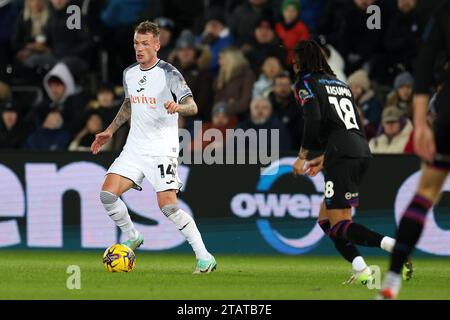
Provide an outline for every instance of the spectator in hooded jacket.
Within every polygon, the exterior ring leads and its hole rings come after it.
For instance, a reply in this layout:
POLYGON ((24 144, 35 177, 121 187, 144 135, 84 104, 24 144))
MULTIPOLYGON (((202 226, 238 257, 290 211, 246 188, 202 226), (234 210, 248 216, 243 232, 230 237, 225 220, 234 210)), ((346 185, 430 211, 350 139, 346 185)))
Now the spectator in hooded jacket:
POLYGON ((48 97, 34 110, 31 110, 26 118, 34 121, 38 128, 49 112, 55 109, 59 110, 64 120, 64 128, 74 135, 82 128, 85 121, 85 108, 88 103, 87 96, 83 90, 77 86, 74 75, 68 65, 62 62, 55 65, 45 76, 43 80, 43 84, 48 97))
POLYGON ((403 154, 411 133, 413 131, 413 127, 411 121, 403 116, 402 111, 394 106, 389 106, 384 109, 382 117, 382 122, 383 132, 378 136, 370 140, 369 145, 372 153, 399 154, 403 154))
POLYGON ((288 53, 286 62, 288 65, 292 65, 293 51, 298 42, 302 40, 308 40, 310 37, 309 31, 307 27, 304 23, 299 20, 300 9, 300 5, 298 0, 284 0, 282 4, 282 10, 283 18, 282 22, 277 23, 275 29, 278 36, 281 40, 288 53))
POLYGON ((379 127, 383 108, 381 104, 377 99, 371 85, 371 82, 366 71, 361 69, 350 75, 348 79, 348 84, 353 94, 357 107, 361 110, 363 123, 368 140, 377 132, 379 127))

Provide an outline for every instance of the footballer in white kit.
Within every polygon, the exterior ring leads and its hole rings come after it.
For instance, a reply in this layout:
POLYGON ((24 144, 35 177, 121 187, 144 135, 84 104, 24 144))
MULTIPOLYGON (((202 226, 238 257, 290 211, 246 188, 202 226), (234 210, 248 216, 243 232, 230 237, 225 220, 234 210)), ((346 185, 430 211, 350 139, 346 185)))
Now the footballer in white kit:
POLYGON ((141 184, 144 178, 148 179, 156 191, 158 204, 163 214, 173 222, 191 245, 196 256, 197 264, 194 273, 208 273, 215 270, 217 265, 214 257, 207 251, 195 222, 189 214, 180 209, 177 203, 177 193, 182 185, 177 173, 177 160, 179 152, 178 115, 187 116, 195 115, 198 109, 191 91, 180 72, 170 64, 157 58, 157 53, 160 48, 158 26, 152 22, 144 21, 135 29, 134 46, 137 62, 124 70, 123 79, 125 98, 120 110, 111 124, 104 132, 97 134, 91 148, 93 154, 97 154, 101 148, 126 121, 131 120, 130 130, 124 149, 108 170, 100 195, 100 199, 110 217, 129 239, 123 243, 135 251, 144 241, 143 235, 134 227, 125 204, 119 197, 131 188, 141 190, 141 184))
POLYGON ((178 123, 178 113, 168 114, 164 102, 172 100, 179 103, 188 97, 192 97, 192 92, 177 69, 165 61, 159 60, 155 65, 147 69, 142 69, 138 63, 134 64, 125 70, 123 79, 125 95, 130 101, 132 111, 131 116, 131 128, 128 135, 127 141, 121 154, 109 169, 108 173, 114 173, 128 178, 134 182, 135 188, 139 189, 144 176, 150 181, 156 191, 159 192, 171 189, 177 190, 182 187, 176 171, 179 148, 178 123))

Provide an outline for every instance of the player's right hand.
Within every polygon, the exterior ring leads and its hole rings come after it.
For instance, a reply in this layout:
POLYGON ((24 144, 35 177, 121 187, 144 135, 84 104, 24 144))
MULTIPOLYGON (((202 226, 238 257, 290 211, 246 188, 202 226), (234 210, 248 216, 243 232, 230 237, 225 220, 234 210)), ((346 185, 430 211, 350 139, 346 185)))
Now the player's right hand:
POLYGON ((91 146, 91 152, 95 155, 97 155, 103 145, 110 141, 112 137, 112 133, 110 131, 106 130, 96 135, 95 139, 91 146))
POLYGON ((414 133, 414 147, 416 154, 420 157, 425 161, 431 164, 434 160, 436 152, 436 148, 433 131, 427 124, 422 126, 416 126, 414 133))

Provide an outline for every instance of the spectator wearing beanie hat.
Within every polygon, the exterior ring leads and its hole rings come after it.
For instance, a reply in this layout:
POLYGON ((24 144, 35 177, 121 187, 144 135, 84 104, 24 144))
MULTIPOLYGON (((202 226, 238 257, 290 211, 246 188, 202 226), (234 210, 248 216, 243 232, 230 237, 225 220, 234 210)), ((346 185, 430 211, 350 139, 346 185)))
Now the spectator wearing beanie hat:
POLYGON ((380 123, 382 111, 382 106, 375 96, 375 92, 372 89, 370 80, 366 71, 362 69, 360 69, 351 74, 348 79, 348 84, 353 94, 354 100, 361 112, 363 125, 364 125, 367 137, 369 140, 377 131, 380 123))
POLYGON ((300 8, 300 4, 298 0, 283 0, 282 7, 283 21, 276 24, 275 31, 276 29, 276 33, 281 40, 283 44, 288 51, 287 61, 285 62, 289 65, 292 65, 293 51, 297 43, 302 40, 308 40, 310 37, 309 31, 307 27, 304 23, 299 20, 300 8))
POLYGON ((403 72, 398 75, 395 79, 394 84, 394 89, 388 96, 386 105, 395 106, 401 110, 404 114, 404 115, 410 119, 412 119, 413 113, 412 103, 413 97, 414 77, 408 72, 403 72))
POLYGON ((212 57, 210 68, 211 72, 215 75, 217 75, 219 68, 219 55, 221 51, 227 48, 232 46, 234 43, 234 39, 231 34, 229 29, 226 25, 224 10, 220 7, 211 7, 206 14, 206 21, 204 29, 200 37, 199 42, 204 45, 207 45, 211 51, 212 57))

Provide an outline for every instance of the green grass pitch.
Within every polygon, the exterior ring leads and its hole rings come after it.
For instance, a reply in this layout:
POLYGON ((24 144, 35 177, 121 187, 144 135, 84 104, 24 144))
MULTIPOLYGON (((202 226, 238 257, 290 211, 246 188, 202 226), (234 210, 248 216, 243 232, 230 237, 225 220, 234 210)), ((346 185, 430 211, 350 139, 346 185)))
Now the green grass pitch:
MULTIPOLYGON (((196 263, 193 255, 137 252, 136 268, 130 273, 114 274, 105 272, 102 265, 102 251, 76 252, 50 251, 16 251, 2 250, 2 256, 0 283, 0 299, 179 299, 183 300, 198 299, 320 299, 372 299, 377 292, 361 285, 342 285, 350 274, 350 265, 339 257, 230 255, 217 255, 218 267, 217 271, 208 275, 191 275, 196 263), (81 290, 68 290, 66 286, 68 276, 66 272, 68 265, 78 265, 81 270, 81 290)), ((450 299, 450 259, 440 258, 415 258, 415 277, 403 286, 400 299, 450 299)), ((384 275, 388 262, 388 257, 369 258, 365 260, 371 265, 379 265, 384 275)))

